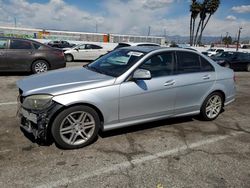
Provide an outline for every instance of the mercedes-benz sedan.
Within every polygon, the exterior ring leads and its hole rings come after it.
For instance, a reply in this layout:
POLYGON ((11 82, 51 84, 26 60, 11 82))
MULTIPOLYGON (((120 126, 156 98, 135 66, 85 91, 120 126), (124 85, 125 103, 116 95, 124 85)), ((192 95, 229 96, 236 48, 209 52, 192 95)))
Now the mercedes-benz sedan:
POLYGON ((101 57, 92 63, 84 67, 75 68, 52 71, 44 74, 31 76, 17 82, 20 93, 20 108, 19 112, 21 119, 21 125, 22 129, 32 134, 37 138, 46 140, 51 135, 59 147, 72 149, 85 146, 91 143, 98 134, 99 130, 105 131, 137 124, 143 127, 143 123, 172 117, 187 116, 199 114, 205 120, 214 120, 220 113, 224 106, 235 100, 235 93, 234 72, 230 69, 222 67, 205 56, 195 51, 175 48, 145 47, 128 47, 116 50, 101 57))

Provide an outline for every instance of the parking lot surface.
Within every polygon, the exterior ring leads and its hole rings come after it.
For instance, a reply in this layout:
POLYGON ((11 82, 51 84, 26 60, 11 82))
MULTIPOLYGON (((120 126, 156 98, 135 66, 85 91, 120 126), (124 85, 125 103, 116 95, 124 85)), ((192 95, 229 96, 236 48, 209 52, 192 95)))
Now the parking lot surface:
MULTIPOLYGON (((201 121, 195 117, 177 118, 143 124, 127 128, 101 133, 98 139, 92 144, 84 148, 76 150, 60 150, 54 144, 47 146, 41 146, 24 136, 19 127, 19 122, 16 116, 17 108, 16 100, 18 93, 15 82, 28 74, 3 74, 0 78, 0 175, 0 187, 96 187, 178 187, 250 187, 250 95, 250 74, 246 72, 236 72, 237 97, 234 103, 226 107, 224 112, 214 121, 210 122, 201 121)), ((68 66, 82 66, 82 63, 68 63, 68 66)))

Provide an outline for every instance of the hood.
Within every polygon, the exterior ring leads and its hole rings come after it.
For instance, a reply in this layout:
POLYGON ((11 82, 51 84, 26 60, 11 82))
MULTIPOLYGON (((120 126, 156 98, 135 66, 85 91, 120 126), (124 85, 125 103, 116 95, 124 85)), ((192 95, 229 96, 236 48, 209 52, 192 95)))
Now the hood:
POLYGON ((87 69, 82 67, 78 67, 76 68, 66 68, 35 75, 30 76, 18 81, 17 80, 17 85, 23 92, 23 96, 35 94, 44 94, 59 95, 65 93, 72 92, 100 87, 108 86, 114 84, 115 78, 110 76, 104 75, 87 69))

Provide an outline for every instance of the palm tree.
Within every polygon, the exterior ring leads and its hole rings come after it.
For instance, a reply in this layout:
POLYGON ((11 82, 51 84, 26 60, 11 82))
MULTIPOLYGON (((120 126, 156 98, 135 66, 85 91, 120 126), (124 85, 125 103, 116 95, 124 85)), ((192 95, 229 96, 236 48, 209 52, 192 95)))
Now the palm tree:
POLYGON ((207 24, 211 17, 217 10, 218 9, 220 4, 220 0, 212 0, 208 1, 206 9, 206 13, 210 14, 209 15, 204 25, 205 18, 202 22, 201 30, 200 33, 197 43, 199 44, 201 43, 202 35, 204 30, 207 25, 207 24))
POLYGON ((196 19, 199 14, 200 10, 200 3, 196 2, 196 0, 192 0, 192 3, 190 7, 191 16, 190 17, 190 43, 191 47, 193 45, 194 31, 195 27, 195 23, 196 19))
POLYGON ((207 7, 207 3, 208 5, 209 0, 204 0, 200 7, 200 13, 199 11, 200 19, 196 32, 194 40, 194 45, 197 45, 197 40, 198 34, 202 25, 204 24, 204 20, 206 19, 207 7))

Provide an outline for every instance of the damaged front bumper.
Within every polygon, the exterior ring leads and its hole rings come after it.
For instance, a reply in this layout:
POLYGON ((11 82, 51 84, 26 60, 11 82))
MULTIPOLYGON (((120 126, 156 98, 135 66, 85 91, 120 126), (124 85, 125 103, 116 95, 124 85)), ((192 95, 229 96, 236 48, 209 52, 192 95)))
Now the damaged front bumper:
POLYGON ((63 106, 57 103, 53 103, 50 107, 41 111, 35 111, 23 108, 24 107, 20 106, 18 113, 21 123, 20 126, 22 130, 31 134, 36 138, 34 139, 40 139, 46 141, 48 137, 48 129, 50 124, 55 116, 56 112, 58 112, 59 109, 63 107, 63 106))

